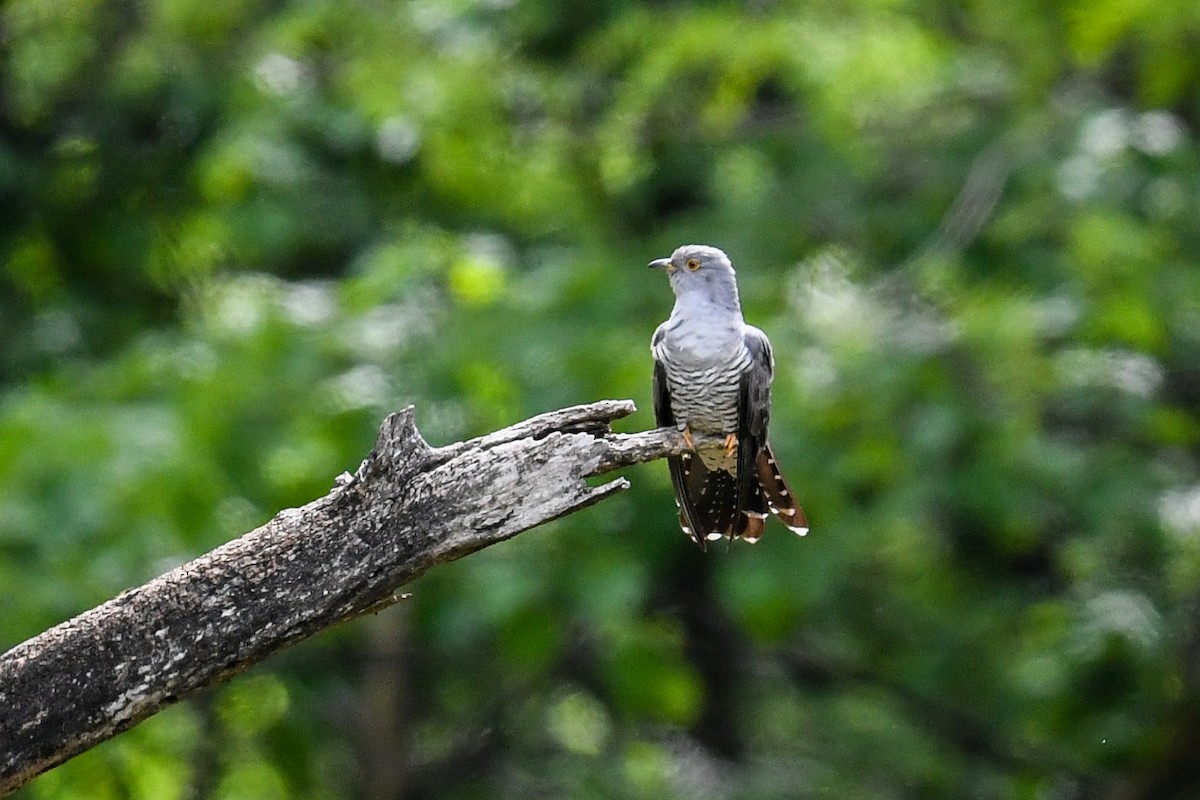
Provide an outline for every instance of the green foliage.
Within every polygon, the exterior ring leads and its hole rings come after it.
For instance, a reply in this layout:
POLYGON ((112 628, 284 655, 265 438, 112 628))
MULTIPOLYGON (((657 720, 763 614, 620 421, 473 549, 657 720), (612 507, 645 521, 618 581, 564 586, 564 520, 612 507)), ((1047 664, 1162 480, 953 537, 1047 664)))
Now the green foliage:
POLYGON ((384 413, 412 403, 427 440, 446 444, 556 407, 610 396, 638 400, 630 429, 650 428, 648 336, 670 307, 668 288, 642 265, 685 241, 719 244, 735 257, 746 315, 771 335, 778 360, 772 439, 815 527, 803 542, 773 527, 760 545, 697 554, 679 533, 662 464, 629 470, 633 491, 421 578, 399 608, 322 635, 38 778, 21 797, 946 797, 1195 797, 1200 576, 1200 105, 1199 19, 1191 2, 854 2, 672 5, 607 2, 565 11, 547 0, 384 3, 12 0, 0 13, 0 503, 0 647, 6 647, 327 491, 335 474, 358 465, 384 413))

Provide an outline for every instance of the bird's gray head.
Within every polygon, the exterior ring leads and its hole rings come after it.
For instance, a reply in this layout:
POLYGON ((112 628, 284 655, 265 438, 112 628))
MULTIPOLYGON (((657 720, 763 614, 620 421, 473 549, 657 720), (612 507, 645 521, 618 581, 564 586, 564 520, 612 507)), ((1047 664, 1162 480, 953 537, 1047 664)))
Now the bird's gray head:
POLYGON ((701 300, 740 310, 734 269, 727 255, 719 249, 710 246, 693 244, 678 247, 669 258, 661 258, 650 262, 649 268, 664 268, 668 274, 673 292, 679 301, 701 300))

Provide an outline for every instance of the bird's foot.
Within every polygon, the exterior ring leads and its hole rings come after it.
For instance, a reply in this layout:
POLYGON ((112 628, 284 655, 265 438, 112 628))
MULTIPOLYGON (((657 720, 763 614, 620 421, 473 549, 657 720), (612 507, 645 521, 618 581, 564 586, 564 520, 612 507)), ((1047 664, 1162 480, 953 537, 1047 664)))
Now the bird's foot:
POLYGON ((727 459, 732 457, 738 445, 738 437, 736 433, 731 433, 726 435, 724 442, 724 454, 727 459))
POLYGON ((685 426, 681 432, 684 442, 689 449, 694 450, 695 448, 693 439, 689 426, 685 426))

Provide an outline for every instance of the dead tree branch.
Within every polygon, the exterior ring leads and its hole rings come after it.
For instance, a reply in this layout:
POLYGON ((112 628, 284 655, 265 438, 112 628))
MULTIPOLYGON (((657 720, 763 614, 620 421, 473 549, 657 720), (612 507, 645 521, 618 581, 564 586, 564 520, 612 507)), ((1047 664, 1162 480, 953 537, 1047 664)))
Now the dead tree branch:
POLYGON ((388 416, 380 429, 376 445, 354 475, 343 475, 329 494, 297 509, 286 509, 258 529, 18 645, 0 657, 0 795, 7 794, 40 773, 109 738, 184 697, 223 680, 287 646, 332 625, 397 601, 395 590, 440 562, 450 561, 597 502, 629 485, 623 477, 593 488, 584 478, 682 451, 681 436, 667 429, 627 435, 612 434, 609 423, 634 411, 631 401, 604 401, 543 414, 481 438, 440 448, 430 448, 415 428, 412 408, 388 416))

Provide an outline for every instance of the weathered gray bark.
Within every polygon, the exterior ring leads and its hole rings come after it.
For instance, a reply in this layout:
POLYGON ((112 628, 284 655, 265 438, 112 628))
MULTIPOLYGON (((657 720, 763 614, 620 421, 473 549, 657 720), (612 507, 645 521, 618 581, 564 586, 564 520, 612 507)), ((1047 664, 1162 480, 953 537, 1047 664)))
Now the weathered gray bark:
POLYGON ((413 409, 390 415, 383 423, 374 449, 353 476, 343 475, 331 493, 298 509, 283 510, 261 527, 147 583, 32 638, 0 656, 0 795, 8 793, 33 777, 133 725, 182 697, 227 678, 286 646, 334 624, 395 602, 395 590, 437 563, 455 559, 592 504, 629 485, 622 477, 594 488, 584 478, 682 451, 681 436, 667 429, 628 435, 612 434, 608 423, 635 410, 631 401, 604 401, 541 415, 479 439, 435 449, 426 444, 413 424, 413 409))

